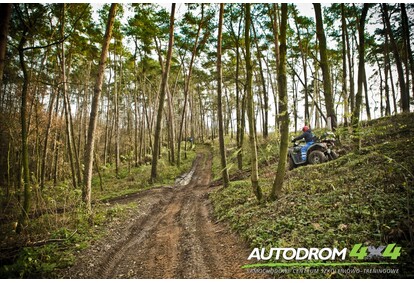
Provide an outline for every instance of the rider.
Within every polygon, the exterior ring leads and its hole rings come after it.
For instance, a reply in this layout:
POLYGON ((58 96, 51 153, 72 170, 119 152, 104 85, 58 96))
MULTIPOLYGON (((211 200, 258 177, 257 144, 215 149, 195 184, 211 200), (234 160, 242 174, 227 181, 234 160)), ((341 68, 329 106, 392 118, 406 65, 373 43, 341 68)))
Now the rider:
POLYGON ((298 140, 305 139, 306 144, 301 148, 301 152, 302 160, 305 161, 306 161, 306 154, 307 150, 314 142, 314 135, 313 135, 309 126, 305 125, 302 130, 304 132, 301 135, 291 140, 294 142, 298 140))

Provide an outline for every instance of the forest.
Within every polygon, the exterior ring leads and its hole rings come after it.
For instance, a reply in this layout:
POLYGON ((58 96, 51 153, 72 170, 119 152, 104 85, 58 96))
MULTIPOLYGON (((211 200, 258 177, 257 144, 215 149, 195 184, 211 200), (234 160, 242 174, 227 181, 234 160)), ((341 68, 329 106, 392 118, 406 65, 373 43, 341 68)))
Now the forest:
MULTIPOLYGON (((403 261, 407 264, 414 256, 412 205, 414 161, 411 124, 414 95, 414 66, 411 37, 414 23, 414 5, 407 3, 324 4, 230 3, 163 4, 149 3, 96 4, 80 3, 1 3, 0 8, 0 197, 1 277, 69 277, 73 275, 52 273, 73 264, 75 258, 64 250, 85 250, 95 238, 104 237, 106 227, 129 216, 136 207, 124 200, 147 190, 177 186, 177 177, 185 178, 186 171, 198 176, 201 188, 207 188, 217 222, 226 221, 251 244, 284 243, 270 231, 248 225, 259 225, 268 215, 308 215, 309 211, 293 211, 285 205, 305 196, 291 188, 297 186, 311 194, 320 194, 312 183, 324 179, 322 172, 333 175, 327 185, 334 191, 350 184, 358 191, 353 197, 363 202, 364 195, 358 189, 363 187, 378 200, 379 211, 391 205, 389 214, 379 213, 377 226, 369 226, 367 236, 374 229, 381 235, 370 243, 380 244, 403 241, 403 261), (340 159, 328 163, 301 167, 289 172, 287 158, 290 139, 300 134, 305 124, 318 134, 328 130, 337 134, 340 159), (369 161, 378 167, 379 180, 366 179, 356 166, 361 163, 370 175, 369 161), (245 218, 253 212, 264 217, 253 224, 245 218), (385 190, 380 198, 377 194, 365 181, 385 190), (397 203, 388 203, 385 195, 392 195, 397 203), (212 171, 212 181, 201 173, 212 171), (346 181, 345 174, 356 177, 346 181), (393 167, 382 168, 385 163, 393 167)), ((165 192, 164 197, 173 201, 179 196, 204 203, 204 199, 179 191, 176 195, 165 192)), ((349 214, 360 211, 355 219, 363 219, 370 207, 357 204, 349 214)), ((207 273, 194 274, 172 273, 166 277, 209 277, 207 273)), ((333 223, 342 232, 352 234, 346 223, 333 223)), ((321 223, 305 222, 316 230, 322 231, 321 223)), ((321 201, 339 204, 325 195, 321 201)), ((330 233, 319 243, 329 243, 330 233)), ((344 236, 341 243, 349 244, 350 239, 344 236)), ((230 272, 211 276, 234 276, 230 272)), ((283 231, 279 222, 270 224, 283 231)), ((151 278, 163 275, 145 274, 151 278)), ((299 235, 308 231, 295 230, 299 235)))

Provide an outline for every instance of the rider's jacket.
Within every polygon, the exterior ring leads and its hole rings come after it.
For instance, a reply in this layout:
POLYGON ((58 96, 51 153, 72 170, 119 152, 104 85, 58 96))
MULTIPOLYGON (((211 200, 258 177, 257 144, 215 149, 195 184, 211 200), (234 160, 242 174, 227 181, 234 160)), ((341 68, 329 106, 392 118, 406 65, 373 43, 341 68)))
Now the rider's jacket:
POLYGON ((306 143, 314 141, 314 136, 311 131, 310 128, 309 130, 305 132, 301 135, 293 139, 293 141, 302 140, 300 139, 305 139, 305 141, 306 143))

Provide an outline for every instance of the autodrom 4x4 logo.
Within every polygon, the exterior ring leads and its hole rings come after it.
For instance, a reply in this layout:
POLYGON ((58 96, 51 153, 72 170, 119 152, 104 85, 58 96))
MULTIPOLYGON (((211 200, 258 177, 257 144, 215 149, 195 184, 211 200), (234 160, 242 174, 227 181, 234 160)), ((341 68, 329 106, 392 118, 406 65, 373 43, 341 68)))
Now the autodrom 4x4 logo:
POLYGON ((334 248, 309 248, 270 248, 270 250, 254 248, 247 260, 253 260, 262 261, 257 263, 245 265, 241 268, 271 267, 300 267, 335 266, 381 265, 397 264, 396 260, 401 256, 401 248, 394 243, 386 246, 363 246, 363 244, 355 244, 349 251, 346 247, 341 250, 334 248))
POLYGON ((401 247, 396 247, 396 246, 395 242, 394 244, 388 244, 387 246, 383 246, 375 247, 373 246, 363 247, 362 244, 355 244, 349 254, 350 257, 354 257, 361 260, 364 259, 385 258, 389 258, 393 260, 396 260, 401 254, 401 247))

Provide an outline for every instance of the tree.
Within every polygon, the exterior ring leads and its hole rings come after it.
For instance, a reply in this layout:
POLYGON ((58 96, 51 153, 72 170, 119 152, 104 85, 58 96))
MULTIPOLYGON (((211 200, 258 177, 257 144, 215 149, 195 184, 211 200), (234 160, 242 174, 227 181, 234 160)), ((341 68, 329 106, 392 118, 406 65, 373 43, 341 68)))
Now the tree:
MULTIPOLYGON (((23 77, 23 81, 21 93, 20 115, 21 137, 21 168, 17 169, 19 170, 23 169, 22 176, 18 175, 23 181, 23 203, 21 206, 21 212, 19 216, 16 232, 20 233, 23 229, 26 222, 30 206, 31 198, 30 169, 29 164, 28 134, 29 136, 30 117, 28 111, 30 77, 25 54, 27 50, 43 49, 45 46, 33 46, 27 47, 26 44, 34 35, 42 25, 42 19, 45 13, 45 8, 41 5, 34 5, 32 12, 29 17, 25 19, 23 15, 22 8, 16 3, 15 8, 18 15, 21 33, 19 43, 17 49, 19 56, 19 62, 23 77), (31 23, 30 29, 26 21, 31 23)), ((46 45, 48 46, 55 45, 63 41, 59 41, 46 45)))
POLYGON ((94 153, 96 129, 97 126, 99 102, 102 91, 102 87, 107 56, 108 56, 108 52, 117 8, 117 4, 113 3, 110 8, 106 28, 104 39, 102 45, 102 50, 99 62, 99 65, 94 88, 94 94, 92 100, 89 125, 88 130, 87 143, 85 147, 84 162, 85 170, 84 168, 83 189, 83 199, 86 205, 88 211, 91 215, 92 210, 91 205, 91 188, 94 153))
POLYGON ((359 121, 359 117, 361 108, 362 100, 363 83, 365 79, 365 33, 364 35, 365 27, 365 22, 369 6, 368 4, 364 4, 359 24, 359 46, 358 50, 359 54, 358 79, 358 86, 357 90, 355 108, 352 117, 352 123, 355 128, 357 127, 359 121))
POLYGON ((229 183, 229 177, 227 167, 225 146, 224 143, 223 116, 222 109, 222 86, 223 88, 222 81, 222 34, 223 24, 224 4, 220 3, 219 21, 218 30, 217 53, 217 104, 218 112, 219 134, 219 144, 220 148, 221 162, 223 181, 224 187, 228 187, 229 183))
POLYGON ((30 205, 30 182, 29 159, 28 146, 27 139, 28 135, 27 124, 27 109, 28 91, 29 77, 27 69, 26 62, 24 56, 24 47, 27 41, 26 37, 28 33, 27 27, 23 23, 23 33, 18 47, 20 64, 23 74, 23 80, 22 93, 20 114, 21 120, 21 134, 22 148, 21 146, 22 154, 23 180, 24 184, 24 199, 21 213, 19 218, 16 232, 19 233, 22 231, 30 205))
MULTIPOLYGON (((310 40, 309 35, 313 36, 314 35, 309 33, 309 27, 311 27, 313 23, 309 18, 303 17, 298 16, 298 11, 295 6, 293 9, 293 14, 295 21, 295 25, 297 34, 298 44, 300 49, 303 73, 303 83, 305 101, 304 108, 305 108, 304 113, 304 118, 305 124, 309 125, 310 121, 309 106, 309 100, 308 69, 308 62, 307 62, 309 54, 309 44, 310 40), (301 27, 306 27, 307 33, 303 35, 301 33, 301 27)), ((302 81, 299 76, 298 77, 302 83, 302 81)))
POLYGON ((348 126, 349 112, 348 98, 347 79, 347 54, 346 35, 347 25, 345 15, 345 4, 341 3, 341 28, 342 34, 341 32, 342 48, 342 75, 342 95, 344 102, 344 124, 348 126))
POLYGON ((0 89, 2 84, 5 61, 7 42, 7 38, 9 31, 9 24, 12 8, 12 4, 6 3, 1 3, 0 6, 0 89))
POLYGON ((396 63, 397 70, 398 74, 399 84, 401 96, 402 108, 403 112, 409 112, 410 108, 409 101, 409 93, 404 76, 404 74, 401 57, 398 48, 394 35, 392 31, 390 21, 388 9, 388 4, 384 3, 386 4, 382 4, 382 13, 383 11, 386 27, 386 31, 390 40, 391 46, 396 63))
POLYGON ((317 37, 319 42, 320 60, 320 66, 322 70, 323 80, 323 85, 327 115, 328 119, 331 118, 331 125, 334 130, 337 126, 336 116, 335 111, 332 90, 332 84, 328 57, 327 52, 327 47, 325 33, 324 29, 320 3, 314 3, 313 6, 314 6, 316 22, 316 27, 317 37))
POLYGON ((247 74, 246 83, 246 92, 247 112, 249 124, 249 133, 251 164, 251 178, 252 188, 255 195, 259 202, 261 201, 262 197, 262 193, 261 188, 259 185, 258 167, 257 150, 256 143, 255 120, 254 107, 252 87, 252 78, 253 68, 251 60, 250 45, 250 27, 251 19, 250 8, 250 4, 245 4, 245 34, 246 56, 246 70, 247 74))
MULTIPOLYGON (((203 27, 206 26, 209 16, 205 14, 205 4, 201 3, 201 17, 197 24, 197 29, 194 40, 194 43, 191 50, 191 58, 188 66, 188 70, 185 78, 184 87, 184 102, 183 109, 179 131, 178 135, 177 156, 177 165, 180 166, 181 160, 181 144, 183 137, 183 132, 185 120, 189 94, 190 90, 190 86, 192 74, 194 63, 196 57, 200 51, 206 40, 209 35, 209 30, 205 32, 202 39, 199 38, 203 27)), ((193 17, 190 13, 186 13, 185 17, 190 23, 194 21, 193 17)), ((184 28, 184 31, 188 31, 188 29, 184 28)), ((184 65, 184 58, 183 63, 184 65)))
MULTIPOLYGON (((405 53, 408 58, 410 68, 412 84, 412 93, 414 98, 414 61, 412 52, 410 36, 409 23, 409 19, 407 15, 406 6, 405 2, 400 4, 401 8, 401 15, 403 31, 403 37, 405 44, 404 43, 405 49, 405 53)), ((409 96, 408 85, 407 87, 407 94, 409 100, 409 96)), ((407 84, 408 82, 408 69, 407 72, 407 84)))
POLYGON ((280 56, 278 68, 279 106, 279 117, 281 140, 278 166, 270 197, 273 201, 281 194, 286 168, 286 159, 288 147, 289 125, 288 103, 287 94, 286 58, 287 51, 286 44, 287 18, 287 5, 285 2, 281 7, 281 14, 280 37, 279 56, 280 56))
POLYGON ((231 25, 227 28, 230 33, 230 37, 233 43, 235 48, 236 58, 235 74, 236 104, 236 133, 237 153, 237 157, 238 169, 242 171, 243 163, 243 146, 245 131, 245 105, 246 107, 244 92, 241 91, 241 82, 240 78, 241 68, 241 37, 242 27, 243 13, 242 8, 236 9, 239 7, 235 5, 226 5, 230 8, 230 12, 226 14, 231 18, 227 22, 231 25), (233 26, 233 21, 237 21, 238 26, 237 31, 237 35, 233 26))
POLYGON ((174 21, 175 7, 175 3, 173 3, 171 9, 170 24, 169 39, 167 55, 164 72, 163 73, 162 81, 160 89, 159 101, 159 105, 157 115, 157 119, 155 131, 153 150, 152 161, 151 177, 151 181, 154 182, 157 176, 157 166, 159 151, 159 147, 161 130, 162 114, 164 107, 164 102, 167 90, 167 84, 170 68, 174 38, 174 21))

